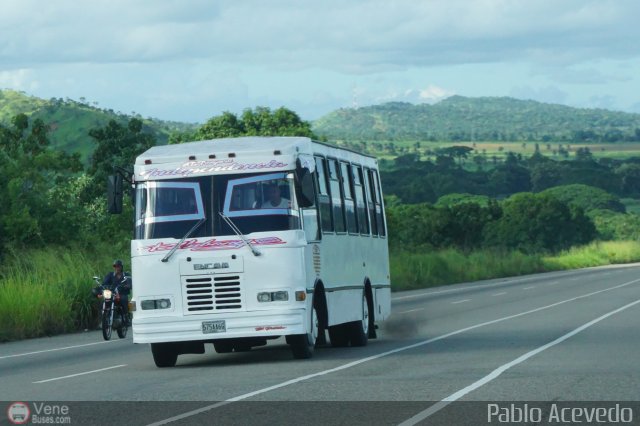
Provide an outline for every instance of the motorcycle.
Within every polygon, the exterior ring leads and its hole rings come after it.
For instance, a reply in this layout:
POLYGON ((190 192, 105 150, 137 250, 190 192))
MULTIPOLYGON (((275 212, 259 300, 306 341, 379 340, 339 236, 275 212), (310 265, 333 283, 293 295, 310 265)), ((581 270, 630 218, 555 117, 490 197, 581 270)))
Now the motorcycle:
POLYGON ((98 298, 102 299, 101 318, 102 333, 104 340, 110 340, 112 335, 112 330, 115 329, 119 338, 125 338, 129 328, 127 319, 120 303, 121 297, 120 290, 129 278, 125 276, 121 282, 114 288, 109 288, 102 285, 99 277, 95 276, 93 278, 97 285, 92 291, 98 298))

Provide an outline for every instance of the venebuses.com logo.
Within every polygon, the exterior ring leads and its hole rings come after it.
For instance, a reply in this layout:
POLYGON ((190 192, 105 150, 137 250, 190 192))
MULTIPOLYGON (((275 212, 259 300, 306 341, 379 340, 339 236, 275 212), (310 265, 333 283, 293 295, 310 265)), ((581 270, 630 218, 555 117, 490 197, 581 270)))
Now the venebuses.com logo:
POLYGON ((20 425, 27 423, 30 417, 31 412, 29 407, 27 403, 21 402, 13 402, 7 409, 7 416, 10 422, 20 425))

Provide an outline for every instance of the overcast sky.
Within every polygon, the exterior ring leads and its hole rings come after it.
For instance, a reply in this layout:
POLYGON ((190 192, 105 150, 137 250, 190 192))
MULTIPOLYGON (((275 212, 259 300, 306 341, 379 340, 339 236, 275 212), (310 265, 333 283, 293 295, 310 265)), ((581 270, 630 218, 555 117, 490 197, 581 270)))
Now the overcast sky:
POLYGON ((257 106, 288 107, 310 121, 338 108, 369 105, 391 101, 434 102, 454 94, 466 96, 505 96, 578 106, 640 112, 640 0, 389 0, 377 1, 355 0, 228 0, 0 0, 0 88, 18 89, 39 97, 84 98, 106 108, 170 120, 201 122, 224 111, 237 112, 257 106))

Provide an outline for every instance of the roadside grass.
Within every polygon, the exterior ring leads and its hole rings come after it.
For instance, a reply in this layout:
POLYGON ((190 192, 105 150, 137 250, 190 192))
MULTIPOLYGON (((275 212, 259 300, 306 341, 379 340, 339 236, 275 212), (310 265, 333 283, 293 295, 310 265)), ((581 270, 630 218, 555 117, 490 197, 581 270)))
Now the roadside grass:
MULTIPOLYGON (((0 270, 0 342, 34 337, 45 336, 89 328, 96 324, 97 312, 97 301, 91 294, 94 275, 102 276, 110 264, 112 257, 106 257, 104 253, 112 254, 113 248, 105 247, 88 252, 80 248, 49 248, 24 252, 6 252, 0 270)), ((616 241, 611 242, 598 242, 568 250, 553 256, 527 255, 517 252, 502 252, 479 250, 468 254, 452 249, 421 253, 391 252, 391 274, 393 291, 416 289, 455 283, 543 272, 640 261, 640 241, 616 241)))
POLYGON ((390 254, 392 291, 399 291, 424 288, 442 285, 550 271, 574 269, 595 266, 636 262, 640 262, 640 241, 615 241, 613 242, 597 242, 565 251, 552 256, 535 255, 527 255, 517 252, 499 252, 487 250, 480 250, 467 254, 451 249, 422 253, 396 252, 390 254))
POLYGON ((78 248, 49 248, 25 252, 6 252, 0 270, 0 342, 4 341, 51 335, 88 328, 95 323, 97 312, 97 305, 91 294, 93 283, 92 276, 96 275, 102 276, 112 259, 108 260, 78 248))
POLYGON ((541 272, 545 270, 541 257, 536 255, 526 255, 519 252, 501 252, 486 250, 481 250, 466 254, 454 249, 448 249, 425 253, 392 253, 390 258, 392 290, 397 291, 424 288, 441 285, 518 275, 530 273, 541 272))
POLYGON ((634 241, 611 241, 609 242, 595 242, 586 246, 574 248, 562 252, 556 255, 543 258, 544 263, 547 270, 557 270, 572 269, 613 264, 619 264, 636 262, 640 261, 640 242, 634 241))

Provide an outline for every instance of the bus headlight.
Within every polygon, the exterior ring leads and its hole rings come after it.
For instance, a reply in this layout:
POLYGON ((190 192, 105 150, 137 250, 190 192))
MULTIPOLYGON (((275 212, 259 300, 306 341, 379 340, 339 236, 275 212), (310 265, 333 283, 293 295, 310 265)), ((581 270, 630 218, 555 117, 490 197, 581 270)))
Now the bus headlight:
POLYGON ((264 292, 258 293, 257 298, 258 302, 273 302, 271 301, 277 302, 288 301, 288 291, 276 291, 274 292, 264 292))
POLYGON ((168 309, 171 307, 171 303, 170 299, 150 299, 141 301, 140 305, 142 310, 166 309, 168 309))

